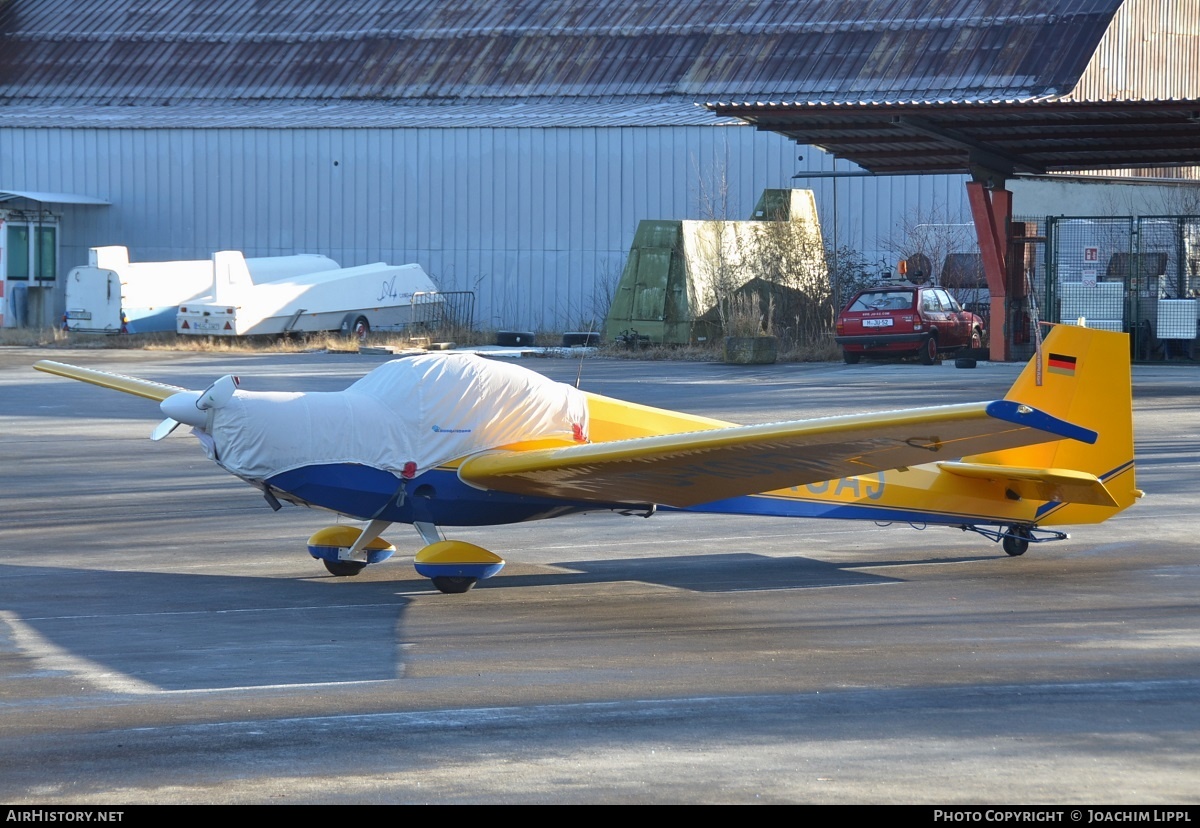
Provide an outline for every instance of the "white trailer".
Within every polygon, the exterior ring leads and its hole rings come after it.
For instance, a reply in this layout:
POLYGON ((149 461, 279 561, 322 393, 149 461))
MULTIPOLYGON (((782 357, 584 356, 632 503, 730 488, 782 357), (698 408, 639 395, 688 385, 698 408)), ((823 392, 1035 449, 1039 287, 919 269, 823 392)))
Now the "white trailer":
POLYGON ((246 259, 238 251, 224 251, 207 260, 169 261, 131 263, 125 246, 91 247, 87 266, 73 268, 68 274, 65 292, 66 308, 63 327, 70 331, 100 333, 143 333, 175 330, 178 308, 181 303, 213 294, 215 287, 215 263, 218 256, 227 261, 241 261, 239 267, 253 283, 263 283, 308 273, 338 269, 339 263, 323 255, 311 254, 246 259))
POLYGON ((362 339, 372 330, 405 330, 421 324, 434 325, 441 317, 441 299, 431 279, 418 264, 390 265, 381 262, 357 267, 316 272, 263 284, 254 284, 238 261, 216 254, 216 290, 213 296, 187 302, 179 307, 176 330, 178 334, 234 337, 335 331, 362 339))

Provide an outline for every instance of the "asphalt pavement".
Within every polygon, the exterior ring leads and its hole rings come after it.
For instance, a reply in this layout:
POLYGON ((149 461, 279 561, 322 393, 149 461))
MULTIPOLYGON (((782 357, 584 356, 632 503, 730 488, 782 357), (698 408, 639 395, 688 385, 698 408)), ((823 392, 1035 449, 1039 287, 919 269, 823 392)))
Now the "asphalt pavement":
MULTIPOLYGON (((1148 495, 1125 514, 1014 558, 979 536, 947 528, 660 513, 649 519, 605 513, 449 533, 498 552, 509 566, 465 595, 442 595, 411 568, 421 539, 408 527, 391 527, 398 555, 354 578, 335 578, 306 553, 305 540, 336 517, 295 506, 273 512, 258 492, 212 465, 184 429, 156 444, 148 436, 160 417, 152 402, 32 371, 36 359, 49 358, 197 388, 228 372, 252 390, 338 390, 389 357, 357 354, 219 354, 3 347, 0 355, 0 802, 22 805, 457 803, 502 804, 1195 804, 1200 798, 1200 508, 1200 369, 1195 365, 1151 364, 1134 368, 1138 484, 1148 495)), ((985 362, 971 370, 907 363, 730 365, 591 359, 522 359, 523 365, 598 393, 745 423, 996 398, 1004 393, 1020 366, 985 362)))

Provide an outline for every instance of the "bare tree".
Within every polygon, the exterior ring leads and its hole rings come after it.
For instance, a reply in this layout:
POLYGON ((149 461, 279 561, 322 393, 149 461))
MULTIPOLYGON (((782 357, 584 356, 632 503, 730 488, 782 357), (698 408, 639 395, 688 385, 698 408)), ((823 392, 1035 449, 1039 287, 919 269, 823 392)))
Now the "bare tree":
POLYGON ((824 245, 814 219, 807 215, 793 216, 788 209, 779 206, 773 214, 764 216, 765 220, 751 223, 754 239, 747 257, 764 312, 769 308, 773 328, 796 345, 807 345, 825 337, 832 328, 836 312, 824 245))
POLYGON ((893 235, 882 242, 882 247, 896 256, 898 265, 901 261, 906 263, 908 270, 907 277, 914 282, 929 281, 940 285, 942 278, 942 269, 949 255, 957 253, 979 253, 973 224, 969 222, 954 222, 943 207, 935 202, 932 206, 926 209, 914 208, 903 215, 893 235))

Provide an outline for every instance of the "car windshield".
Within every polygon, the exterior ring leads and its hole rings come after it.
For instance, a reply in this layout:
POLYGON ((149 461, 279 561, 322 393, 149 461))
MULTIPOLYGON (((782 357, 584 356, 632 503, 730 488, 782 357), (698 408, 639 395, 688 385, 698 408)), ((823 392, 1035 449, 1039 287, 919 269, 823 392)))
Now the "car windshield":
POLYGON ((878 291, 861 294, 846 310, 859 312, 875 310, 896 310, 911 309, 915 295, 914 291, 878 291))

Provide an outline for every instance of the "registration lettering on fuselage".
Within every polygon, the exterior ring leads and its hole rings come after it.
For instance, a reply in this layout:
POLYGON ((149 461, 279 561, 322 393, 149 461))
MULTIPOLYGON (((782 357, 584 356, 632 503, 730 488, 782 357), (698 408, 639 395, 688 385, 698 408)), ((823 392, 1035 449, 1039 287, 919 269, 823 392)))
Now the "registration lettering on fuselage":
POLYGON ((853 498, 858 499, 864 497, 871 500, 877 500, 883 497, 885 489, 885 480, 883 472, 877 472, 872 475, 851 477, 810 483, 803 486, 792 487, 791 491, 799 493, 803 491, 813 495, 826 495, 831 494, 835 497, 840 497, 848 494, 853 498))

